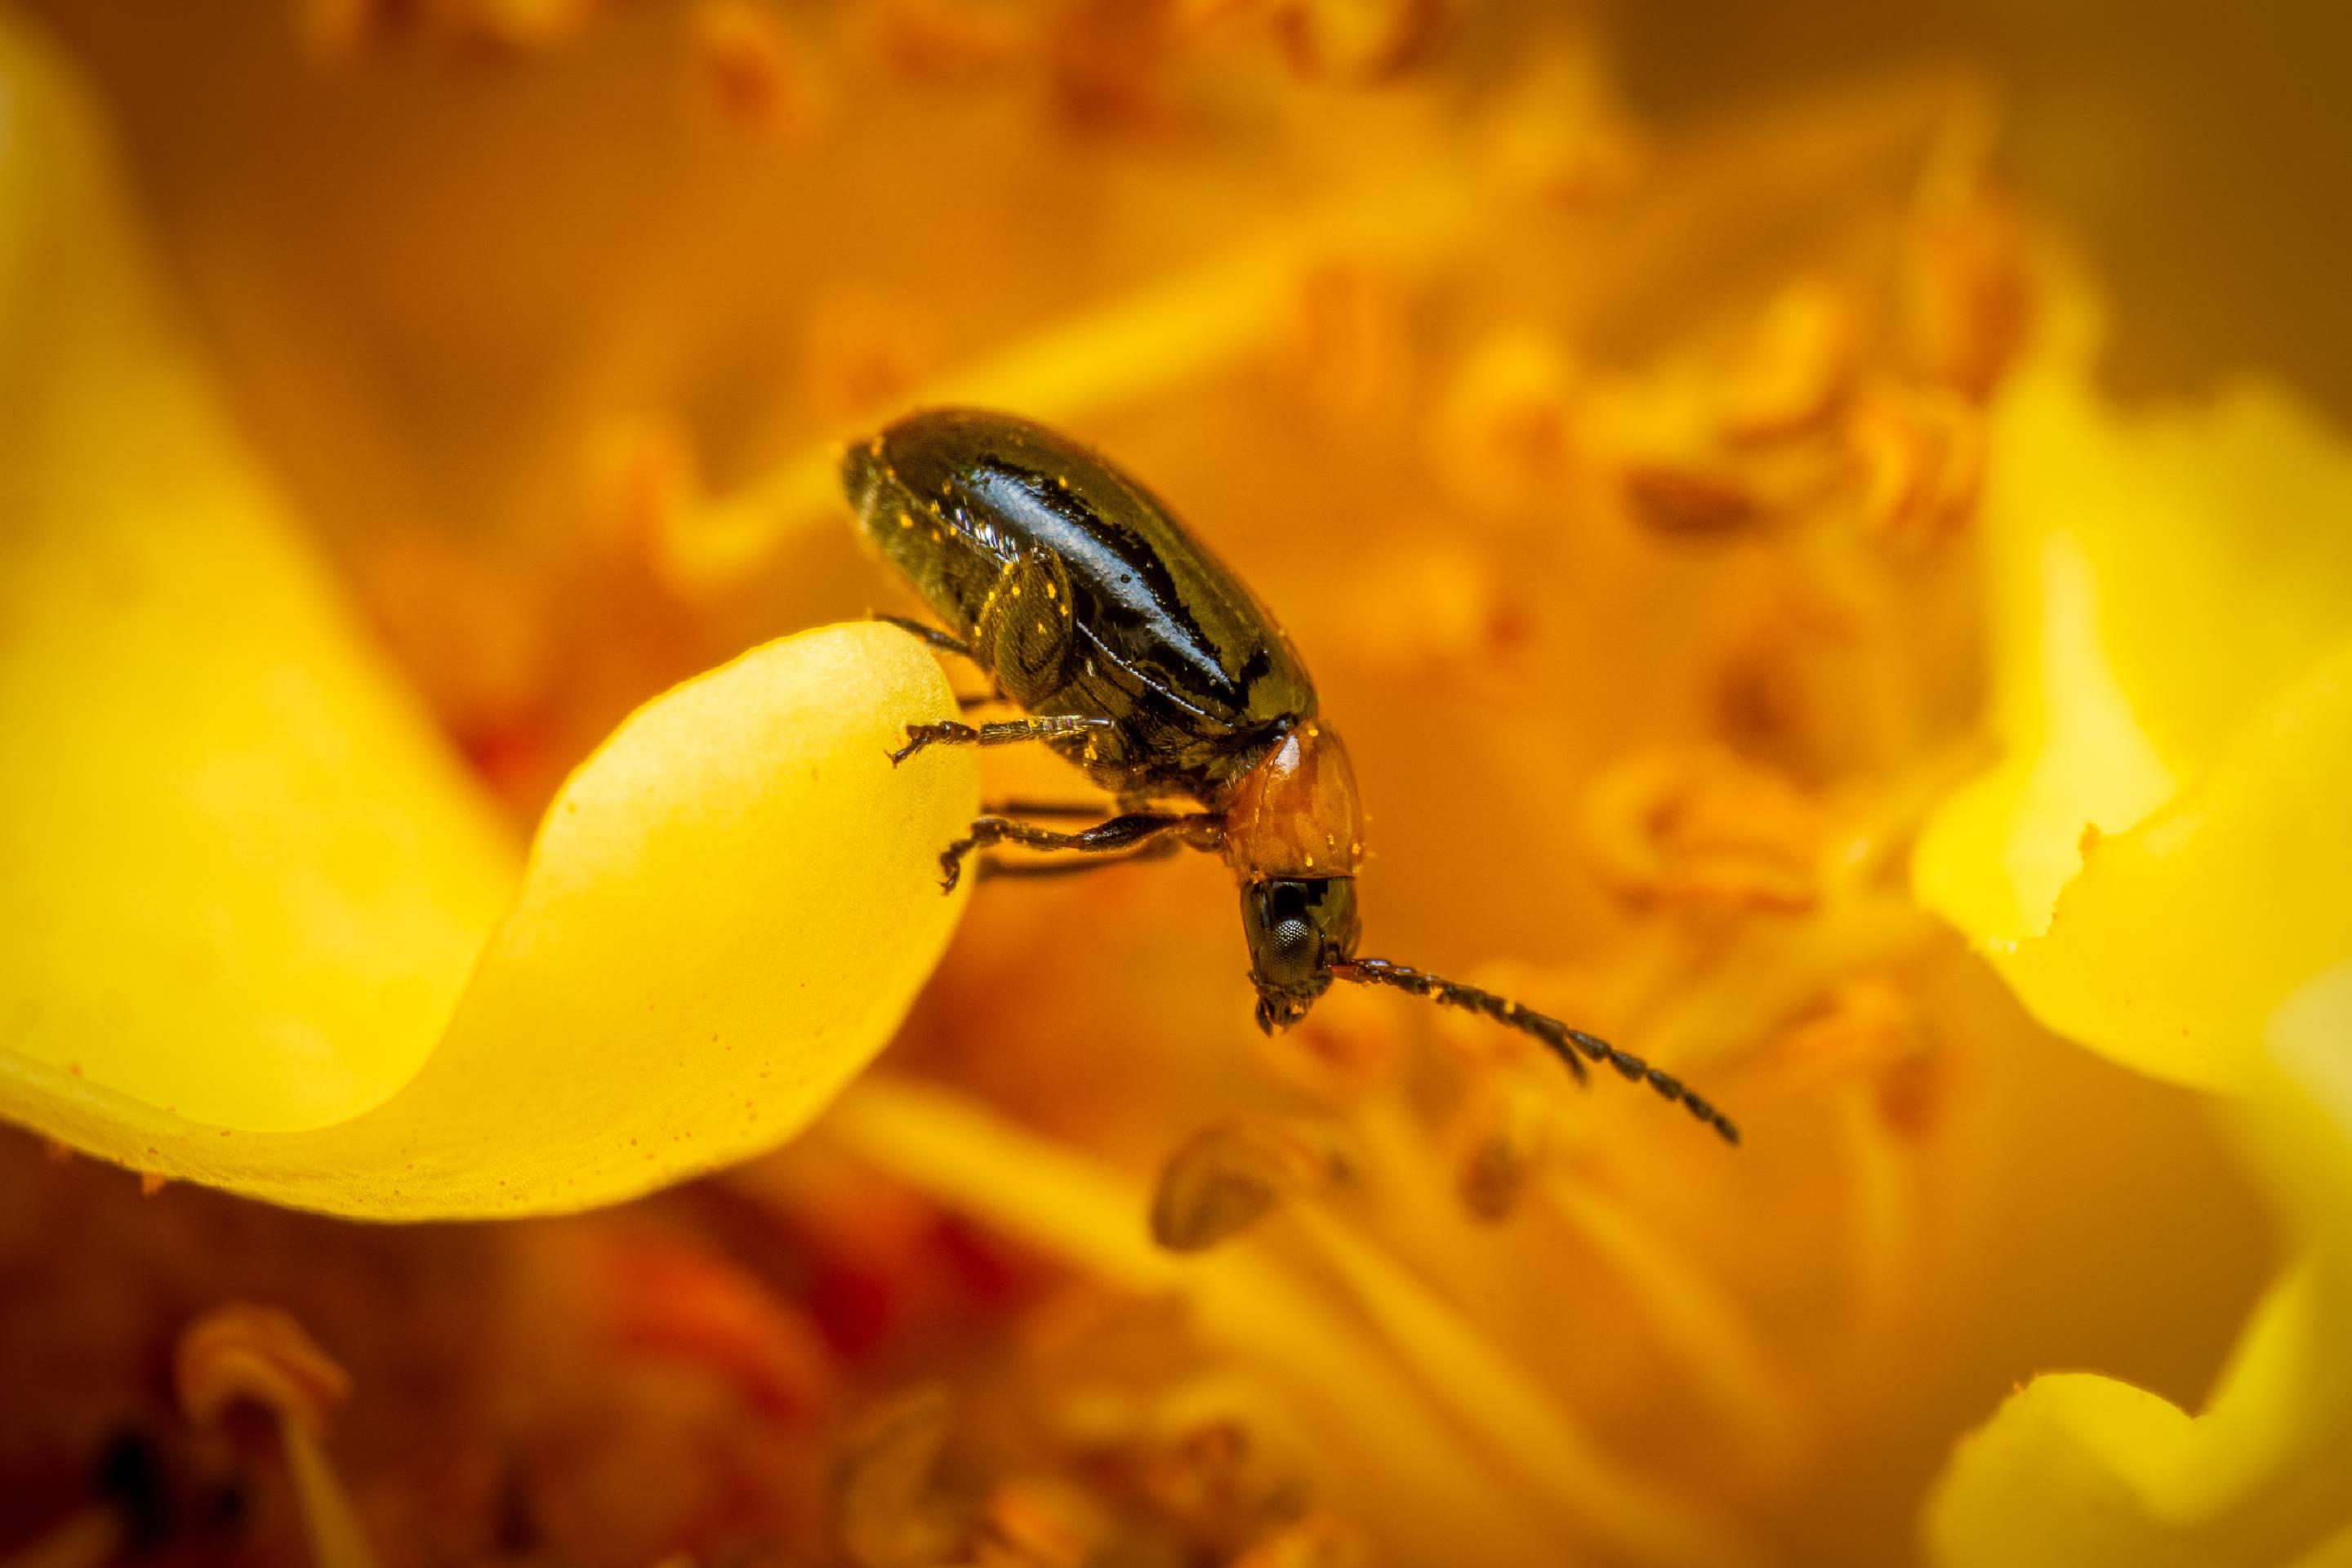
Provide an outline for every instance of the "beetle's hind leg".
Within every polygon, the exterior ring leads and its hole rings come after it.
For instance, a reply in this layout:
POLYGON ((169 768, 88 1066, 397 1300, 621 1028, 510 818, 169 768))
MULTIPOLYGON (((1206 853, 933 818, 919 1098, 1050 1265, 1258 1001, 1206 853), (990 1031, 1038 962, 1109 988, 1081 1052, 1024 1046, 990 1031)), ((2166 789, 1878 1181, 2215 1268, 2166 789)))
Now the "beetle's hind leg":
POLYGON ((1074 852, 1090 855, 1122 855, 1166 841, 1173 845, 1213 846, 1220 819, 1211 814, 1133 812, 1076 832, 1059 832, 999 816, 984 816, 975 820, 965 837, 950 845, 940 857, 943 891, 951 891, 960 881, 963 859, 974 851, 1005 842, 1037 850, 1074 852))
POLYGON ((904 762, 931 744, 993 746, 1085 734, 1115 727, 1112 720, 1081 716, 1050 716, 985 723, 977 727, 956 721, 908 724, 905 728, 908 742, 889 753, 894 765, 904 762))

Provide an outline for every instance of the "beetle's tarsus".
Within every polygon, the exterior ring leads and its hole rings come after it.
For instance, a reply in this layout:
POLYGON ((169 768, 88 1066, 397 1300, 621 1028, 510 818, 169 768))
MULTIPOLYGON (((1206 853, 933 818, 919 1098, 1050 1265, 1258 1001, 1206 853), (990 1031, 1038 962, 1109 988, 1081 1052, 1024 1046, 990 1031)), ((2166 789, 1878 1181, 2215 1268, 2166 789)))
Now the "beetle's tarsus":
POLYGON ((890 753, 895 763, 900 763, 933 743, 987 747, 1060 738, 1112 728, 1110 721, 1083 716, 1050 716, 987 722, 977 727, 954 721, 907 724, 908 744, 890 753))
POLYGON ((907 743, 890 753, 894 765, 901 763, 935 742, 954 743, 970 743, 980 740, 980 732, 968 726, 951 721, 934 723, 908 723, 903 727, 908 739, 907 743))
POLYGON ((942 871, 941 888, 943 895, 951 893, 960 884, 963 861, 971 852, 981 845, 982 839, 976 833, 952 842, 941 854, 940 859, 942 871))

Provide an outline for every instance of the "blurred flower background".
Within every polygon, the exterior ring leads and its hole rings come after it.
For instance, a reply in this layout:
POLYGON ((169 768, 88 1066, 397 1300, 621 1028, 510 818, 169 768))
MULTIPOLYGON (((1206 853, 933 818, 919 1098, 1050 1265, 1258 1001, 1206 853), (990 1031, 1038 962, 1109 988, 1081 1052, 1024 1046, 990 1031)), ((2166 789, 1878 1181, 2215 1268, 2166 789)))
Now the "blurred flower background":
MULTIPOLYGON (((0 1110, 29 1130, 0 1137, 0 1562, 414 1564, 2278 1563, 2352 1562, 2352 935, 2338 891, 2352 874, 2352 328, 2341 19, 2327 7, 1488 5, 1464 0, 47 0, 0 24, 0 1110), (1201 860, 939 898, 930 862, 981 787, 966 760, 891 774, 882 741, 969 680, 877 626, 779 636, 913 605, 852 538, 829 453, 900 407, 941 400, 1003 406, 1070 428, 1148 479, 1279 609, 1350 743, 1373 818, 1366 949, 1515 993, 1685 1073, 1746 1130, 1736 1154, 1626 1085, 1580 1092, 1517 1040, 1398 996, 1335 993, 1292 1035, 1257 1036, 1226 875, 1201 860)), ((1051 760, 989 760, 990 793, 1069 794, 1051 760)))

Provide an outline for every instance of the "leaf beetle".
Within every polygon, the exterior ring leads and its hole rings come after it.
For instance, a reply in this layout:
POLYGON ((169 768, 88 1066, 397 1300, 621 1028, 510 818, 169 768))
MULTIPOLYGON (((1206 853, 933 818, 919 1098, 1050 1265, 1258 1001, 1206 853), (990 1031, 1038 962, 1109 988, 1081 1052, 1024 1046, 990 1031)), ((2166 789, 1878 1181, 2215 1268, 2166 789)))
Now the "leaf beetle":
POLYGON ((1051 874, 1194 849, 1221 855, 1237 879, 1259 1026, 1269 1033, 1297 1024, 1335 981, 1390 986, 1488 1018, 1541 1041, 1583 1081, 1590 1061, 1646 1084, 1735 1144, 1735 1124, 1676 1078, 1601 1039, 1494 993, 1360 953, 1356 875, 1362 857, 1362 821, 1353 771, 1340 737, 1323 721, 1306 665, 1267 608, 1148 489, 1088 447, 1029 420, 992 411, 940 407, 909 414, 845 450, 839 469, 845 492, 862 529, 949 627, 885 616, 940 649, 974 661, 1024 719, 909 724, 894 764, 934 745, 1046 744, 1117 801, 1117 816, 1070 832, 1024 818, 1100 815, 1092 808, 1015 804, 982 816, 940 855, 945 889, 954 889, 967 856, 1003 844, 1086 858, 1064 863, 981 864, 985 876, 1051 874))

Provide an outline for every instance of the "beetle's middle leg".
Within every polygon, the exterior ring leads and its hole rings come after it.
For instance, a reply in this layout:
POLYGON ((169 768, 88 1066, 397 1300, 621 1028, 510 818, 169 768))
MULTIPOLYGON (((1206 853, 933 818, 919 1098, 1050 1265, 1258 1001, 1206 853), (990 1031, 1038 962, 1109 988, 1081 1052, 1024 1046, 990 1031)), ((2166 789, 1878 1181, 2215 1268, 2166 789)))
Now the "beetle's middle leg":
MULTIPOLYGON (((1123 855, 1108 854, 1072 860, 1013 861, 983 858, 977 866, 981 879, 1054 878, 1157 858, 1180 851, 1184 846, 1176 838, 1167 837, 1147 843, 1140 851, 1123 855)), ((1066 819, 1101 820, 1110 807, 1100 802, 1052 801, 1017 797, 982 804, 982 815, 1024 819, 1066 819)), ((1118 809, 1127 811, 1145 809, 1143 801, 1122 800, 1118 809)))
POLYGON ((975 820, 965 837, 950 845, 940 857, 943 891, 951 891, 960 880, 963 859, 975 850, 1007 842, 1033 849, 1099 855, 1140 850, 1171 839, 1202 847, 1213 847, 1222 820, 1213 814, 1134 812, 1070 834, 1048 829, 1003 816, 985 816, 975 820))
MULTIPOLYGON (((1110 854, 1064 860, 1008 860, 982 858, 978 868, 981 879, 1027 879, 1058 878, 1159 858, 1180 852, 1186 845, 1180 838, 1167 837, 1147 842, 1139 850, 1123 855, 1110 854)), ((1097 802, 1047 801, 1019 797, 982 804, 982 815, 1026 819, 1102 819, 1107 810, 1116 809, 1121 814, 1150 810, 1146 797, 1122 796, 1114 809, 1097 802)))
MULTIPOLYGON (((958 657, 986 668, 979 655, 970 644, 949 632, 908 616, 876 612, 869 614, 869 620, 894 626, 913 636, 935 650, 958 657)), ((981 694, 956 693, 957 705, 964 710, 1006 701, 1002 692, 992 690, 981 694)))
POLYGON ((991 722, 975 727, 954 721, 905 725, 908 743, 889 753, 895 766, 932 744, 993 746, 1090 733, 1114 728, 1114 720, 1085 716, 1051 716, 991 722))

